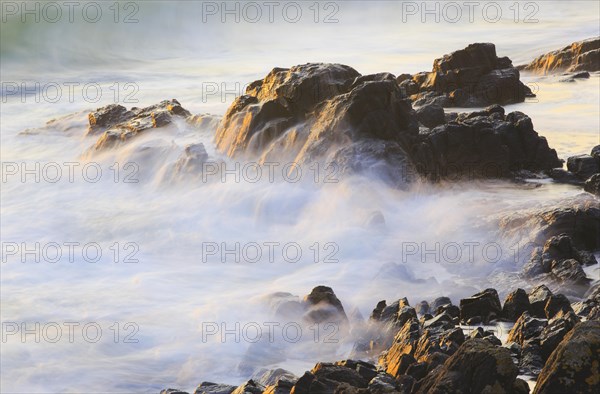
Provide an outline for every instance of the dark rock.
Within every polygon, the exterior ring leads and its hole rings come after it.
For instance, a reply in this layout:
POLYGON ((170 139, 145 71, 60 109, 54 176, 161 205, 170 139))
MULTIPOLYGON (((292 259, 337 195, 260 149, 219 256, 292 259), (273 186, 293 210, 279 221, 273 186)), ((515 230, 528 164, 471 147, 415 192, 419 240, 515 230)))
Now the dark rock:
POLYGON ((569 259, 565 260, 556 260, 552 262, 551 268, 551 272, 558 281, 569 284, 587 286, 591 280, 586 275, 580 263, 574 259, 569 259))
POLYGON ((442 296, 435 299, 430 305, 430 310, 432 311, 436 311, 438 307, 448 304, 452 304, 452 302, 449 297, 442 296))
POLYGON ((567 297, 562 294, 557 294, 549 297, 544 309, 546 318, 549 320, 553 318, 557 313, 561 312, 565 313, 573 311, 570 302, 567 297))
POLYGON ((514 325, 508 335, 507 342, 515 342, 523 347, 526 342, 532 339, 538 338, 543 329, 547 326, 547 321, 544 319, 540 319, 530 316, 528 312, 524 312, 514 325))
POLYGON ((574 174, 562 168, 554 168, 545 172, 548 176, 556 181, 556 182, 576 185, 580 186, 582 184, 582 180, 574 174))
POLYGON ((398 312, 396 317, 394 321, 396 323, 398 327, 402 327, 407 321, 412 320, 417 320, 417 315, 415 309, 409 306, 403 306, 398 312))
POLYGON ((540 56, 528 65, 520 67, 524 70, 534 72, 540 74, 548 74, 556 72, 565 71, 573 72, 578 71, 596 71, 600 70, 600 38, 594 38, 583 41, 576 42, 562 49, 551 52, 540 56))
POLYGON ((357 360, 359 361, 353 360, 342 360, 344 361, 339 361, 334 364, 336 365, 346 367, 357 371, 359 374, 361 376, 368 381, 374 378, 377 374, 377 368, 372 364, 363 361, 357 360))
POLYGON ((551 354, 540 375, 533 394, 560 393, 596 393, 600 391, 600 375, 599 371, 600 349, 600 321, 587 321, 578 324, 570 331, 551 354))
POLYGON ((522 348, 521 353, 521 357, 519 363, 519 367, 523 374, 538 376, 543 368, 544 364, 544 358, 542 354, 542 350, 539 344, 539 340, 533 340, 529 341, 526 341, 522 348))
POLYGON ((455 326, 453 318, 449 315, 445 313, 441 313, 430 319, 424 321, 423 326, 424 328, 428 328, 441 327, 445 329, 453 328, 455 326))
POLYGON ((370 319, 376 321, 380 321, 383 310, 387 307, 385 299, 381 301, 379 301, 375 308, 372 312, 370 316, 370 319))
POLYGON ((256 372, 252 377, 252 380, 259 384, 263 386, 271 386, 276 384, 280 380, 285 380, 289 382, 294 382, 299 378, 292 373, 284 369, 280 368, 274 369, 267 369, 256 372))
POLYGON ((582 180, 586 180, 595 174, 600 173, 600 161, 596 158, 586 154, 569 157, 567 160, 567 169, 578 177, 582 180))
POLYGON ((549 148, 547 141, 534 130, 531 119, 523 113, 514 112, 505 116, 502 107, 493 106, 479 112, 459 115, 455 121, 437 127, 428 132, 419 135, 419 142, 412 149, 414 162, 419 173, 431 179, 456 179, 501 178, 512 177, 521 170, 542 171, 563 166, 554 149, 549 148))
POLYGON ((387 374, 382 373, 373 378, 369 383, 368 388, 369 392, 374 394, 378 394, 389 393, 397 391, 397 383, 395 379, 391 376, 387 374))
POLYGON ((446 304, 438 307, 435 312, 437 316, 438 315, 444 313, 448 315, 452 318, 458 318, 460 315, 460 308, 457 306, 450 304, 446 304))
POLYGON ((500 347, 496 347, 481 339, 473 339, 465 342, 444 364, 427 375, 420 383, 416 393, 446 394, 495 392, 516 393, 521 393, 521 385, 517 381, 518 369, 513 363, 509 350, 500 347))
POLYGON ((170 389, 167 389, 161 390, 160 394, 189 394, 189 393, 176 389, 168 388, 170 389))
POLYGON ((588 179, 586 181, 584 185, 584 190, 589 193, 593 194, 597 196, 600 196, 600 174, 594 174, 588 179))
POLYGON ((219 384, 208 382, 202 382, 196 389, 194 394, 230 394, 237 388, 234 386, 223 384, 219 384))
POLYGON ((421 334, 419 322, 415 320, 412 320, 405 323, 395 336, 390 348, 379 356, 379 363, 387 373, 395 377, 401 375, 400 371, 406 364, 408 359, 401 357, 406 354, 413 356, 414 354, 421 334))
POLYGON ((94 150, 98 150, 111 147, 119 143, 126 141, 144 131, 149 129, 162 127, 172 123, 176 116, 184 119, 191 115, 188 111, 181 107, 180 103, 176 99, 165 100, 155 105, 143 108, 138 108, 134 107, 129 111, 119 105, 110 105, 99 109, 89 114, 89 126, 88 134, 101 134, 94 146, 94 150))
POLYGON ((317 286, 304 299, 304 303, 308 306, 308 311, 305 315, 305 319, 312 323, 347 323, 348 320, 341 302, 330 287, 324 286, 317 286))
POLYGON ((440 106, 436 104, 428 104, 416 110, 417 117, 420 123, 429 128, 433 128, 437 126, 445 123, 445 116, 444 109, 440 106))
POLYGON ((502 311, 502 317, 509 321, 516 321, 520 317, 523 312, 529 311, 530 307, 530 304, 528 296, 525 290, 519 288, 511 293, 506 297, 502 311))
POLYGON ((530 309, 532 316, 542 318, 546 318, 545 309, 546 303, 553 294, 547 286, 543 285, 539 285, 532 290, 529 295, 530 309))
POLYGON ((318 363, 311 371, 300 377, 290 392, 296 394, 333 394, 341 384, 346 383, 353 387, 360 388, 366 388, 369 382, 364 378, 354 369, 331 363, 318 363))
POLYGON ((485 336, 484 339, 485 340, 491 343, 492 345, 497 346, 501 346, 502 344, 501 340, 494 335, 487 335, 489 336, 485 336))
POLYGON ((420 363, 416 363, 409 366, 406 371, 406 375, 410 375, 418 381, 426 376, 428 368, 428 364, 425 362, 418 362, 420 363))
POLYGON ((513 67, 509 58, 497 58, 495 46, 489 43, 477 43, 435 60, 432 72, 415 74, 410 82, 404 82, 408 94, 415 94, 411 97, 415 100, 415 104, 435 102, 443 106, 472 107, 481 107, 496 103, 505 104, 523 102, 525 98, 533 95, 530 89, 519 81, 519 71, 513 67), (411 84, 409 87, 411 81, 416 87, 411 84), (418 94, 413 93, 418 90, 418 94), (427 98, 423 101, 419 99, 427 98))
POLYGON ((417 314, 422 315, 429 313, 430 307, 428 302, 424 300, 417 304, 415 308, 417 314))
POLYGON ((560 311, 549 321, 547 326, 542 331, 540 335, 540 344, 543 357, 545 361, 557 347, 566 335, 580 320, 573 311, 564 312, 560 311))
POLYGON ((502 309, 497 291, 494 289, 487 289, 466 299, 460 299, 460 314, 461 320, 465 322, 474 317, 480 317, 484 323, 488 323, 490 321, 495 319, 501 315, 502 309))
POLYGON ((237 387, 232 393, 233 394, 262 394, 262 393, 265 389, 265 387, 258 383, 252 380, 250 380, 245 383, 237 387))

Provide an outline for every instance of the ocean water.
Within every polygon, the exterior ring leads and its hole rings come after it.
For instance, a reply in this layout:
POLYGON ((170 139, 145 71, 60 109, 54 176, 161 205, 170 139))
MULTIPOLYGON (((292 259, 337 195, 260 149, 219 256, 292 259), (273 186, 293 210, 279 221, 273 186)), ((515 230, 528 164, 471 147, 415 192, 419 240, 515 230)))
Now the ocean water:
MULTIPOLYGON (((76 12, 72 24, 65 15, 55 23, 25 18, 3 7, 0 59, 2 86, 0 149, 3 165, 1 200, 2 392, 23 393, 89 392, 94 393, 157 392, 170 386, 191 390, 203 380, 237 384, 249 377, 237 366, 253 343, 249 335, 205 335, 210 328, 263 327, 272 320, 268 295, 285 291, 301 297, 320 284, 332 287, 349 313, 355 309, 366 318, 380 299, 394 300, 405 296, 413 303, 445 294, 457 299, 492 285, 503 295, 517 282, 488 279, 492 271, 515 272, 524 257, 509 241, 499 238, 496 219, 515 210, 552 203, 581 194, 580 188, 543 182, 533 186, 494 181, 436 185, 418 184, 402 192, 371 179, 357 178, 333 182, 245 181, 189 178, 177 183, 165 182, 168 172, 186 144, 203 142, 209 155, 235 167, 235 163, 214 151, 214 129, 196 129, 180 121, 165 130, 152 131, 120 148, 100 155, 87 151, 96 139, 86 135, 88 111, 117 101, 128 107, 154 104, 163 99, 177 98, 190 112, 222 115, 244 85, 267 74, 273 68, 318 61, 346 63, 364 74, 386 71, 396 74, 430 70, 433 59, 474 42, 495 42, 499 56, 509 56, 515 64, 525 63, 540 54, 598 34, 599 3, 585 1, 521 3, 517 23, 509 2, 497 2, 504 16, 494 23, 491 2, 482 2, 471 23, 466 16, 453 24, 453 14, 441 14, 439 23, 430 15, 424 24, 407 2, 319 2, 317 24, 313 2, 298 2, 304 16, 295 24, 275 10, 273 23, 264 17, 256 23, 226 15, 206 13, 209 2, 119 2, 117 24, 111 3, 100 2, 104 17, 92 24, 76 12), (260 245, 262 256, 255 262, 235 262, 232 255, 220 255, 236 245, 260 245), (52 164, 40 181, 6 174, 13 163, 30 166, 52 164), (103 171, 97 183, 79 170, 86 162, 100 165, 103 171), (446 246, 457 244, 462 255, 455 263, 441 262, 450 260, 446 246), (38 263, 33 252, 22 256, 38 242, 43 253, 38 263), (69 181, 66 163, 80 163, 69 181), (58 166, 64 172, 57 182, 49 182, 58 166), (386 224, 373 226, 372 217, 381 214, 386 224), (63 92, 54 103, 52 92, 57 84, 63 92), (100 86, 100 98, 84 88, 100 86), (58 243, 62 256, 54 259, 54 245, 58 243), (267 243, 277 243, 271 256, 267 251, 267 243), (468 258, 466 245, 476 245, 468 258), (71 101, 67 86, 74 84, 71 101), (138 22, 123 23, 126 16, 138 22), (17 255, 6 248, 19 247, 17 255)), ((571 83, 559 82, 560 77, 522 76, 538 97, 505 109, 527 113, 561 158, 587 152, 600 142, 600 76, 571 83)), ((307 326, 299 342, 277 339, 257 365, 278 365, 300 374, 316 362, 346 358, 354 335, 338 333, 336 345, 315 338, 307 326)))

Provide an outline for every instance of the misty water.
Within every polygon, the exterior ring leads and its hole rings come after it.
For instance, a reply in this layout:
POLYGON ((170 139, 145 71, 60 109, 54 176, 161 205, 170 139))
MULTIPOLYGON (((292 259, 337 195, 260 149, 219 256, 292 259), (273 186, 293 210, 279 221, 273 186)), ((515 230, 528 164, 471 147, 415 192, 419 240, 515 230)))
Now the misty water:
MULTIPOLYGON (((581 193, 581 188, 540 180, 525 184, 491 181, 432 184, 418 183, 402 191, 375 180, 357 177, 315 182, 309 177, 295 183, 283 179, 254 181, 194 177, 168 183, 169 170, 187 144, 202 142, 211 156, 234 168, 235 163, 215 150, 213 127, 195 128, 183 122, 149 132, 120 148, 100 154, 87 151, 97 138, 86 136, 88 111, 113 102, 140 107, 175 97, 191 113, 222 115, 245 84, 265 76, 273 68, 318 61, 348 64, 364 74, 386 71, 396 74, 430 70, 433 59, 474 42, 495 42, 499 56, 508 56, 519 65, 540 54, 598 34, 599 2, 537 2, 536 23, 516 23, 505 4, 503 19, 491 24, 476 14, 474 23, 420 22, 416 15, 403 23, 401 3, 389 2, 340 2, 335 23, 314 23, 311 15, 294 24, 276 16, 274 23, 221 22, 218 16, 203 22, 200 2, 140 2, 135 24, 115 23, 110 15, 94 25, 79 19, 50 24, 12 19, 2 24, 1 45, 2 96, 1 115, 1 154, 3 163, 57 163, 66 172, 65 162, 100 163, 104 173, 96 183, 85 180, 77 168, 72 183, 65 175, 56 183, 11 177, 3 178, 1 195, 2 243, 32 244, 98 243, 104 255, 95 263, 76 245, 73 257, 64 254, 56 263, 3 255, 1 268, 2 322, 37 323, 59 323, 64 336, 55 343, 15 334, 2 342, 2 387, 8 392, 156 392, 169 386, 191 390, 203 380, 237 384, 250 377, 237 367, 251 343, 215 335, 205 340, 202 334, 207 322, 228 325, 271 322, 268 294, 285 291, 301 297, 320 284, 332 286, 348 314, 356 309, 366 318, 379 300, 407 297, 411 303, 448 294, 454 301, 487 287, 496 287, 502 299, 519 281, 515 274, 525 257, 514 240, 500 237, 496 220, 516 210, 553 204, 581 193), (222 261, 220 254, 204 256, 206 245, 235 245, 275 243, 273 259, 265 252, 257 262, 222 261), (426 250, 451 243, 476 245, 473 256, 451 264, 426 250), (43 99, 42 92, 14 94, 8 85, 60 84, 64 94, 55 104, 43 99), (97 342, 84 339, 78 327, 71 342, 64 322, 94 323, 103 330, 97 342), (102 86, 101 99, 92 103, 80 87, 87 82, 102 86), (292 243, 300 246, 303 255, 293 259, 282 248, 292 243), (79 82, 70 101, 64 83, 79 82), (489 244, 500 245, 500 257, 482 247, 489 244), (123 181, 133 171, 137 184, 123 181), (119 174, 109 167, 118 162, 119 174), (215 86, 230 93, 210 91, 215 86), (372 219, 383 216, 385 225, 372 219)), ((521 76, 538 96, 505 109, 530 115, 537 132, 546 137, 561 158, 588 152, 599 140, 600 77, 594 73, 590 79, 564 84, 559 77, 521 76)), ((321 361, 346 358, 353 342, 350 334, 333 347, 305 338, 297 343, 275 342, 287 356, 274 364, 299 374, 321 361)))

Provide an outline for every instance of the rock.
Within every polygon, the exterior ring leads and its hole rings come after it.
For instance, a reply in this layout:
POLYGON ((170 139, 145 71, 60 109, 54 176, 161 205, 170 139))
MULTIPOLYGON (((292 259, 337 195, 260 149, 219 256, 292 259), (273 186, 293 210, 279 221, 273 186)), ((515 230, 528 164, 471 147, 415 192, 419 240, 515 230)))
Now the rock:
POLYGON ((232 393, 233 394, 260 394, 264 391, 265 387, 254 381, 250 380, 245 383, 237 387, 232 393))
POLYGON ((430 319, 424 321, 423 326, 425 328, 443 327, 444 329, 452 328, 455 326, 453 318, 449 315, 445 313, 441 313, 430 319))
POLYGON ((370 381, 368 387, 369 392, 375 394, 391 393, 397 391, 397 384, 394 378, 387 374, 379 374, 370 381))
POLYGON ((567 297, 562 294, 557 294, 555 295, 551 295, 548 299, 544 309, 546 318, 549 320, 553 318, 557 313, 561 312, 565 313, 573 311, 570 302, 567 297))
POLYGON ((415 363, 409 366, 406 371, 406 375, 410 375, 411 376, 416 380, 420 380, 425 377, 427 373, 428 365, 426 362, 418 362, 420 363, 415 363))
POLYGON ((517 381, 518 369, 513 363, 510 353, 507 349, 494 346, 482 339, 473 339, 467 341, 441 366, 430 373, 419 383, 419 387, 416 393, 448 394, 457 393, 483 393, 487 392, 504 393, 527 393, 517 381))
POLYGON ((430 307, 428 302, 424 300, 423 299, 415 308, 417 314, 422 315, 429 313, 430 307))
POLYGON ((567 71, 571 72, 580 71, 600 71, 600 38, 593 38, 584 41, 576 42, 562 49, 551 52, 540 56, 528 65, 520 67, 524 70, 534 72, 540 74, 548 74, 561 71, 567 71))
POLYGON ((406 354, 413 356, 414 354, 421 334, 419 322, 415 320, 412 320, 405 323, 395 336, 391 347, 380 355, 379 362, 387 373, 395 377, 401 375, 401 370, 407 364, 406 358, 401 357, 406 354))
POLYGON ((219 384, 208 382, 202 382, 195 390, 194 394, 231 394, 237 388, 234 386, 223 384, 219 384))
POLYGON ((529 295, 530 309, 532 316, 542 318, 546 318, 545 308, 546 304, 551 296, 553 295, 549 288, 543 284, 536 287, 531 291, 529 295))
POLYGON ((443 296, 437 298, 431 303, 431 307, 430 310, 432 311, 436 311, 438 307, 448 304, 452 304, 451 298, 443 296))
POLYGON ((572 156, 567 159, 567 169, 574 174, 581 180, 585 180, 589 178, 595 174, 600 173, 600 160, 587 154, 572 156))
POLYGON ((544 172, 548 175, 548 176, 557 182, 575 185, 582 185, 582 180, 574 174, 562 168, 555 168, 544 172))
POLYGON ((383 311, 386 307, 386 300, 381 300, 383 301, 379 301, 375 308, 372 312, 370 316, 370 320, 379 321, 381 320, 381 316, 383 311))
POLYGON ((552 262, 551 268, 551 272, 555 278, 561 282, 574 285, 582 285, 587 287, 591 280, 587 277, 581 265, 577 260, 573 259, 569 259, 565 260, 559 261, 556 260, 552 262))
POLYGON ((474 317, 480 317, 484 323, 488 323, 492 320, 494 320, 501 315, 502 309, 497 291, 494 289, 487 289, 466 299, 460 299, 460 319, 464 322, 474 317))
POLYGON ((540 334, 540 343, 542 355, 545 361, 549 357, 552 352, 556 349, 559 344, 566 335, 580 320, 573 311, 564 312, 560 310, 548 323, 548 325, 544 328, 540 334))
POLYGON ((299 378, 292 373, 284 369, 280 368, 274 369, 265 369, 258 371, 253 375, 251 379, 257 383, 263 386, 271 386, 276 384, 280 380, 285 380, 290 382, 294 382, 299 378))
POLYGON ((341 323, 346 324, 348 320, 341 302, 330 287, 324 286, 317 286, 304 298, 304 302, 307 306, 308 310, 304 316, 310 323, 341 323))
POLYGON ((438 307, 435 312, 437 316, 438 315, 444 313, 454 319, 455 318, 459 318, 460 314, 460 308, 457 306, 450 304, 446 304, 438 307))
POLYGON ((355 370, 344 366, 331 363, 318 363, 310 372, 306 372, 302 377, 301 376, 291 390, 291 394, 333 394, 344 383, 356 388, 366 388, 369 382, 355 370))
POLYGON ((596 393, 600 391, 600 321, 587 321, 578 324, 570 331, 551 354, 540 375, 534 390, 533 394, 559 393, 596 393))
POLYGON ((531 316, 528 312, 524 312, 514 325, 508 335, 507 342, 514 342, 522 346, 522 347, 530 340, 538 338, 543 329, 547 326, 547 321, 544 319, 539 319, 531 316))
POLYGON ((530 341, 526 341, 521 351, 521 357, 519 361, 519 367, 523 374, 535 376, 539 375, 544 366, 544 358, 542 354, 542 350, 538 340, 534 340, 530 341))
POLYGON ((593 194, 597 196, 600 196, 600 174, 594 174, 588 179, 586 181, 584 185, 584 190, 589 193, 593 194))
POLYGON ((431 179, 452 179, 503 178, 512 177, 521 170, 542 171, 563 166, 554 149, 549 148, 547 140, 537 134, 529 117, 519 112, 514 112, 505 116, 503 107, 493 106, 482 111, 459 115, 455 121, 441 125, 428 132, 419 134, 419 142, 412 149, 414 162, 419 173, 431 179))
POLYGON ((528 296, 525 290, 519 288, 511 293, 506 297, 502 311, 502 317, 509 321, 516 321, 520 317, 523 312, 529 311, 530 307, 530 304, 528 296))
POLYGON ((412 94, 411 98, 417 103, 420 98, 427 97, 426 103, 434 102, 446 107, 482 107, 493 104, 506 104, 523 102, 526 97, 534 96, 529 88, 521 82, 519 72, 508 58, 498 58, 494 44, 488 43, 476 43, 435 60, 432 72, 415 74, 410 82, 403 81, 407 93, 412 94), (443 100, 436 99, 440 96, 443 100))
POLYGON ((335 365, 341 366, 349 368, 358 372, 360 376, 369 381, 375 377, 378 373, 376 367, 372 364, 362 361, 358 360, 343 360, 335 363, 335 365))
POLYGON ((191 144, 186 146, 183 152, 176 161, 174 170, 176 174, 185 173, 201 173, 203 170, 203 166, 208 160, 208 155, 204 146, 201 142, 196 144, 191 144))
POLYGON ((125 107, 118 105, 111 105, 97 109, 96 111, 89 114, 89 125, 88 134, 101 134, 92 149, 99 150, 112 147, 133 137, 146 130, 165 126, 173 122, 176 117, 183 119, 191 115, 188 111, 181 107, 180 103, 176 99, 165 100, 155 105, 143 108, 138 108, 134 107, 130 110, 126 110, 125 107))
POLYGON ((409 306, 403 306, 398 312, 396 317, 394 321, 398 327, 402 327, 407 321, 412 320, 417 320, 417 315, 415 309, 409 306))
POLYGON ((263 394, 290 394, 291 390, 297 379, 291 381, 285 378, 280 379, 274 384, 266 387, 263 394))
POLYGON ((245 156, 256 157, 261 161, 288 159, 292 162, 303 164, 321 161, 338 165, 341 173, 376 173, 381 166, 391 168, 390 174, 400 175, 395 181, 398 186, 405 184, 410 172, 410 161, 405 151, 418 132, 417 120, 409 102, 405 99, 399 86, 391 74, 381 74, 362 76, 350 67, 337 64, 306 64, 287 69, 275 68, 263 79, 249 85, 245 94, 237 98, 225 114, 216 135, 217 148, 231 157, 245 156))
POLYGON ((417 117, 420 123, 429 128, 433 128, 437 126, 445 123, 445 116, 444 109, 440 106, 436 104, 429 104, 417 109, 416 111, 417 117))
POLYGON ((182 391, 178 389, 174 389, 171 388, 167 389, 161 390, 160 394, 189 394, 189 393, 182 391))

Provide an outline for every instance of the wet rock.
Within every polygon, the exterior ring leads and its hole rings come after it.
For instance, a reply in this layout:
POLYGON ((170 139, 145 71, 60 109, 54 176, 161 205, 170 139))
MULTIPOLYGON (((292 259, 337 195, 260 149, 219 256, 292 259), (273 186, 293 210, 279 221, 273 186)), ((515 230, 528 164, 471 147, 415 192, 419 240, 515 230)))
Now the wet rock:
POLYGON ((271 386, 276 384, 280 380, 285 380, 290 382, 294 382, 299 378, 291 372, 281 368, 274 369, 265 369, 258 371, 252 376, 252 380, 259 384, 263 386, 271 386))
POLYGON ((260 394, 264 391, 265 387, 258 383, 252 380, 250 380, 245 383, 237 387, 232 393, 233 394, 260 394))
POLYGON ((428 132, 419 134, 419 142, 412 149, 414 161, 419 173, 431 179, 456 179, 501 178, 512 177, 521 170, 542 171, 563 166, 555 151, 549 147, 546 139, 538 135, 530 118, 523 113, 515 112, 505 115, 502 106, 492 106, 482 111, 466 114, 459 114, 456 120, 437 127, 428 132))
POLYGON ((423 327, 426 328, 442 327, 446 329, 451 328, 455 326, 453 317, 445 313, 441 313, 430 319, 423 321, 423 327))
POLYGON ((529 295, 530 309, 532 316, 542 318, 546 318, 545 308, 546 304, 550 298, 553 294, 548 287, 542 284, 536 287, 531 291, 529 295))
POLYGON ((427 373, 428 365, 426 362, 418 362, 420 363, 416 363, 409 366, 406 371, 406 375, 408 375, 412 376, 416 381, 420 380, 425 377, 427 373))
POLYGON ((527 294, 524 290, 519 288, 508 295, 505 300, 502 311, 502 317, 509 321, 516 321, 520 317, 523 312, 529 311, 530 305, 529 299, 527 294))
POLYGON ((474 317, 480 317, 485 324, 495 319, 501 315, 502 309, 497 291, 494 289, 487 289, 466 299, 460 299, 460 317, 463 322, 465 322, 474 317))
POLYGON ((574 174, 581 180, 585 180, 589 178, 595 174, 600 173, 600 160, 590 155, 585 154, 571 157, 567 158, 567 169, 574 174))
POLYGON ((347 323, 348 320, 341 302, 330 287, 324 286, 317 286, 304 298, 304 302, 307 306, 308 310, 304 316, 310 323, 347 323))
MULTIPOLYGON (((287 69, 275 68, 264 79, 249 84, 245 95, 238 97, 228 110, 217 131, 216 140, 218 149, 233 158, 242 155, 258 157, 262 161, 285 158, 300 164, 317 161, 332 162, 338 165, 341 173, 376 172, 378 167, 387 167, 398 170, 398 164, 407 169, 411 164, 405 151, 418 132, 417 120, 409 102, 404 97, 394 77, 389 74, 362 76, 350 67, 337 64, 306 64, 287 69)), ((396 179, 398 185, 406 183, 407 171, 402 171, 400 179, 396 179)))
POLYGON ((433 311, 437 310, 437 308, 443 305, 450 304, 452 304, 452 302, 450 298, 445 296, 443 296, 435 299, 431 304, 431 309, 429 310, 433 311))
POLYGON ((544 319, 539 319, 531 316, 528 312, 524 312, 510 331, 508 335, 507 342, 515 342, 523 347, 526 342, 539 337, 542 331, 547 325, 547 321, 544 319))
POLYGON ((600 321, 587 321, 578 324, 570 331, 551 354, 540 375, 533 393, 537 394, 556 393, 596 393, 600 391, 600 335, 600 321))
POLYGON ((89 114, 89 125, 88 134, 101 134, 93 148, 96 150, 113 147, 117 144, 128 140, 146 130, 165 126, 173 122, 176 117, 183 119, 191 115, 188 111, 181 107, 180 103, 176 99, 162 101, 158 104, 143 108, 138 108, 134 107, 128 110, 119 105, 110 105, 99 109, 89 114))
POLYGON ((561 312, 565 313, 573 311, 570 302, 567 297, 562 294, 557 294, 555 295, 551 295, 548 299, 544 309, 546 318, 549 320, 553 318, 557 313, 561 312))
POLYGON ((429 128, 433 128, 437 126, 445 123, 445 116, 444 109, 440 106, 436 104, 428 104, 416 110, 417 117, 420 123, 429 128))
POLYGON ((234 386, 223 384, 219 384, 208 382, 202 382, 195 390, 194 394, 230 394, 237 388, 234 386))
POLYGON ((522 347, 521 353, 521 357, 519 361, 519 367, 522 373, 527 375, 538 376, 541 372, 544 366, 544 358, 542 354, 542 349, 539 343, 539 340, 534 340, 532 341, 527 341, 522 347))
POLYGON ((584 190, 589 193, 593 194, 597 196, 600 196, 600 174, 594 174, 588 179, 586 181, 584 185, 584 190))
POLYGON ((513 363, 510 353, 507 349, 494 346, 482 339, 473 339, 465 342, 454 355, 449 358, 444 364, 433 371, 422 380, 416 393, 434 393, 438 394, 465 393, 469 392, 474 393, 492 392, 505 393, 521 393, 522 387, 517 381, 518 369, 513 363))
POLYGON ((413 356, 414 354, 421 334, 419 321, 412 320, 405 323, 395 336, 391 346, 387 351, 380 353, 379 362, 387 373, 395 377, 401 375, 400 371, 407 361, 403 361, 402 356, 406 354, 413 356))
POLYGON ((548 74, 563 71, 575 72, 576 71, 596 71, 600 70, 600 38, 593 38, 587 40, 576 42, 566 47, 540 56, 527 65, 520 67, 524 70, 534 72, 540 74, 548 74))
POLYGON ((391 393, 397 391, 397 383, 394 378, 387 374, 379 374, 370 381, 368 387, 369 392, 376 394, 391 393))
POLYGON ((533 96, 531 90, 520 81, 519 71, 512 66, 512 62, 507 57, 497 58, 495 44, 487 43, 476 43, 434 61, 433 72, 414 74, 411 81, 417 86, 410 85, 406 80, 402 82, 407 89, 407 93, 419 92, 411 96, 417 105, 418 100, 427 97, 426 103, 435 102, 443 106, 468 107, 482 107, 492 104, 505 104, 523 102, 525 97, 533 96))
POLYGON ((383 310, 385 309, 387 305, 385 300, 381 300, 383 301, 379 301, 375 308, 372 312, 370 316, 370 319, 376 321, 380 321, 383 310))
POLYGON ((188 173, 195 174, 203 172, 203 165, 207 162, 209 157, 203 144, 201 143, 186 145, 183 152, 176 161, 174 170, 176 174, 188 173))
POLYGON ((540 334, 540 343, 542 355, 545 361, 559 344, 566 335, 580 320, 573 311, 564 312, 560 311, 549 321, 547 326, 544 328, 540 334))
POLYGON ((460 308, 457 306, 450 304, 446 304, 438 307, 435 312, 437 316, 438 315, 444 313, 445 313, 452 318, 459 318, 460 314, 460 308))
POLYGON ((310 372, 306 372, 302 377, 301 376, 291 390, 291 394, 333 394, 344 383, 355 388, 366 388, 369 382, 355 370, 344 366, 331 363, 318 363, 310 372))
POLYGON ((422 315, 429 313, 430 307, 428 302, 424 300, 423 301, 416 305, 415 309, 417 313, 417 314, 422 315))
POLYGON ((174 389, 171 388, 167 389, 161 390, 160 394, 189 394, 189 393, 182 391, 178 389, 174 389))
POLYGON ((555 279, 563 283, 586 286, 592 281, 587 277, 579 261, 572 259, 568 259, 566 260, 558 261, 556 260, 552 262, 551 268, 551 272, 555 279))

